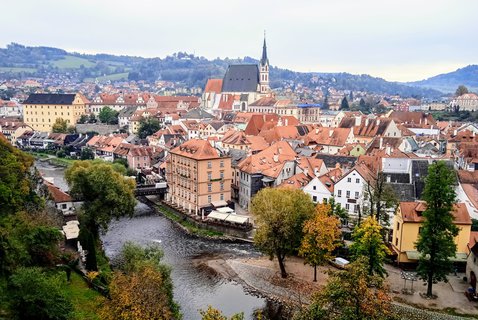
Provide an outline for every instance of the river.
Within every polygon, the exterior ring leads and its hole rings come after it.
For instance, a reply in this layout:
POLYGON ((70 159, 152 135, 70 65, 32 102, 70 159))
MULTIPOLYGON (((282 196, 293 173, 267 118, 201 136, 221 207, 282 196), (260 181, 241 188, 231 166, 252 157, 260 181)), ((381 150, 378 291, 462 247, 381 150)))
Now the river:
MULTIPOLYGON (((247 319, 252 319, 253 310, 266 308, 267 303, 265 299, 248 294, 242 285, 228 281, 203 268, 198 267, 194 262, 196 258, 218 254, 235 257, 250 256, 257 256, 258 254, 250 244, 233 244, 195 238, 187 235, 177 228, 167 219, 154 213, 153 209, 138 201, 133 218, 123 218, 111 222, 107 232, 102 237, 106 255, 110 258, 114 258, 121 248, 124 242, 131 241, 143 245, 158 243, 162 246, 164 253, 163 261, 173 269, 171 274, 174 286, 174 298, 180 305, 184 320, 200 319, 198 309, 206 309, 209 304, 221 310, 228 316, 238 312, 244 312, 247 319)), ((36 167, 44 176, 54 178, 54 183, 63 190, 67 190, 68 187, 64 179, 64 169, 36 161, 36 167)))

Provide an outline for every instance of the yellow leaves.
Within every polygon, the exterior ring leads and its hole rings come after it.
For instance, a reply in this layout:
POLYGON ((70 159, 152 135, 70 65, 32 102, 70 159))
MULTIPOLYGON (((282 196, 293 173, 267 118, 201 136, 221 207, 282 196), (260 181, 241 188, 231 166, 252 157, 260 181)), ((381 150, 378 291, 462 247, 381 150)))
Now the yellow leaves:
POLYGON ((174 318, 169 304, 170 300, 167 293, 166 284, 162 274, 154 266, 146 264, 137 271, 129 274, 124 274, 120 272, 116 272, 110 285, 110 290, 111 300, 106 301, 103 305, 100 311, 100 318, 107 320, 116 320, 120 319, 129 320, 139 320, 148 319, 155 320, 170 319, 174 318))
POLYGON ((315 215, 304 223, 303 231, 304 235, 299 251, 299 255, 305 258, 306 262, 307 263, 314 266, 322 264, 332 258, 331 252, 339 246, 339 241, 341 234, 340 227, 339 229, 340 223, 337 217, 330 215, 332 209, 330 204, 317 204, 315 215))

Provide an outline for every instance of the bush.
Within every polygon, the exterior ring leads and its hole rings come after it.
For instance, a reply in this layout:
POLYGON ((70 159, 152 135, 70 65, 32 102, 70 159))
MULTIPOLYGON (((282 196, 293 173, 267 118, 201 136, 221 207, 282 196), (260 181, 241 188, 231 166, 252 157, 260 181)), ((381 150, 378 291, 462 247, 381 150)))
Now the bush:
POLYGON ((49 276, 43 272, 38 268, 20 268, 10 277, 11 297, 11 311, 18 319, 37 319, 41 320, 46 319, 58 320, 69 319, 73 310, 73 306, 70 300, 61 290, 62 282, 59 277, 53 276, 49 276))

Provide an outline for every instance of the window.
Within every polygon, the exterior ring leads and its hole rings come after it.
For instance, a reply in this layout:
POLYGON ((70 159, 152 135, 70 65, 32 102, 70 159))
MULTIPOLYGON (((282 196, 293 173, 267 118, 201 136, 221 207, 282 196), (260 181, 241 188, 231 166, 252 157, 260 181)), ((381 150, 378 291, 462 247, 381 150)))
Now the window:
POLYGON ((220 166, 221 168, 224 167, 224 160, 221 160, 220 162, 220 166))
POLYGON ((211 169, 212 167, 212 165, 211 161, 208 161, 207 167, 209 168, 207 169, 211 169))
POLYGON ((317 202, 317 196, 313 196, 312 199, 313 197, 313 202, 317 202))
POLYGON ((348 189, 346 192, 346 198, 350 198, 350 192, 348 189))
POLYGON ((220 196, 220 200, 224 200, 224 194, 221 193, 220 196))
POLYGON ((349 182, 351 182, 351 178, 349 178, 351 177, 347 178, 347 182, 351 183, 349 182))
POLYGON ((67 204, 62 204, 62 208, 65 209, 67 208, 67 204))
POLYGON ((212 180, 212 172, 207 172, 207 176, 209 181, 212 180))
POLYGON ((316 190, 316 186, 314 184, 313 189, 314 190, 316 190))
POLYGON ((342 195, 342 190, 338 190, 337 195, 339 197, 343 196, 342 195))
POLYGON ((360 183, 360 179, 358 178, 356 178, 356 183, 360 183))
POLYGON ((398 236, 395 240, 395 245, 398 246, 398 236))
POLYGON ((220 190, 223 191, 224 189, 224 184, 222 181, 220 184, 220 190))
POLYGON ((357 190, 355 193, 355 199, 358 199, 359 197, 359 193, 357 190))
POLYGON ((424 228, 420 227, 419 228, 419 234, 421 234, 422 233, 422 229, 424 228))
POLYGON ((321 203, 326 204, 328 203, 328 199, 327 198, 323 198, 323 202, 321 203))
POLYGON ((220 179, 224 179, 224 171, 220 171, 220 179))
POLYGON ((208 192, 212 192, 212 184, 210 183, 208 183, 208 192))
POLYGON ((211 195, 208 195, 208 203, 211 203, 212 200, 211 195))
POLYGON ((397 222, 397 231, 401 230, 400 229, 400 224, 401 223, 397 222))
POLYGON ((354 213, 358 213, 359 205, 354 205, 354 213))
POLYGON ((347 212, 350 208, 350 206, 347 202, 346 207, 347 212))

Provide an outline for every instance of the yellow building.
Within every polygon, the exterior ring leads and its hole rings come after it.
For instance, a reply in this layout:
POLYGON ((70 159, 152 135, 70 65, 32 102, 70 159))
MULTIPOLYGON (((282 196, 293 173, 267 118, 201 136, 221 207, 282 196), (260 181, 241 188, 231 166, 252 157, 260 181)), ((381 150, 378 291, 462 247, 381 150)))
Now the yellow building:
POLYGON ((212 205, 218 206, 231 200, 231 183, 232 177, 231 158, 220 154, 207 140, 191 139, 170 151, 170 157, 167 162, 166 173, 169 188, 167 196, 167 200, 190 213, 201 214, 204 208, 212 205))
MULTIPOLYGON (((422 225, 424 219, 422 214, 426 209, 426 203, 422 201, 416 202, 400 202, 393 223, 393 229, 392 248, 398 254, 397 263, 414 263, 418 261, 419 253, 415 247, 422 225)), ((458 203, 454 205, 454 209, 452 213, 454 217, 454 223, 459 228, 459 232, 455 240, 457 247, 457 254, 450 259, 459 262, 466 262, 468 251, 468 244, 470 239, 470 235, 472 222, 465 203, 458 203)))
POLYGON ((82 115, 86 113, 86 105, 88 101, 83 95, 79 94, 32 94, 23 102, 23 118, 25 123, 36 131, 47 132, 52 132, 52 126, 58 118, 65 119, 69 126, 74 126, 82 115))

